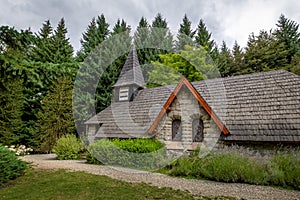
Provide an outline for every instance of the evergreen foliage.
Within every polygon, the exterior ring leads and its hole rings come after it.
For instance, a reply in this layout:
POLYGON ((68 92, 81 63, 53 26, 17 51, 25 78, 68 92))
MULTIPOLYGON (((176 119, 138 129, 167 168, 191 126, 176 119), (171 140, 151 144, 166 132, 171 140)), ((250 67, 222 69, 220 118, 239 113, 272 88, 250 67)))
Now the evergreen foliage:
MULTIPOLYGON (((123 20, 118 20, 111 30, 103 14, 92 19, 81 39, 81 48, 77 54, 76 61, 73 57, 73 49, 67 36, 68 32, 63 17, 55 29, 47 19, 37 33, 33 33, 29 30, 17 30, 13 27, 5 26, 0 26, 0 86, 1 98, 0 121, 2 129, 0 133, 0 141, 6 144, 17 143, 22 143, 28 146, 34 145, 33 136, 43 134, 37 130, 38 114, 43 103, 44 110, 47 106, 44 100, 46 95, 53 94, 51 83, 61 77, 74 80, 80 64, 86 67, 81 73, 80 87, 83 91, 75 101, 81 102, 81 114, 75 112, 76 119, 83 122, 96 113, 107 107, 111 102, 111 94, 115 83, 124 64, 131 45, 130 26, 123 20), (89 83, 97 80, 96 92, 91 90, 89 83), (104 48, 100 49, 99 45, 104 48)), ((158 13, 150 25, 146 18, 142 17, 134 36, 134 44, 137 49, 140 62, 146 82, 156 82, 158 77, 165 75, 161 72, 172 70, 185 76, 191 81, 215 77, 215 71, 208 73, 205 67, 198 70, 189 63, 202 63, 201 66, 207 66, 209 70, 214 60, 222 76, 228 76, 280 69, 285 69, 300 75, 300 39, 299 24, 283 15, 279 17, 274 31, 261 31, 258 35, 250 34, 246 47, 241 48, 236 41, 231 50, 223 41, 219 50, 202 19, 200 21, 196 30, 192 30, 190 21, 186 14, 183 18, 177 36, 177 42, 174 41, 166 20, 158 13), (193 42, 203 47, 209 54, 204 57, 201 49, 185 49, 185 44, 193 44, 193 42), (177 54, 170 53, 175 49, 177 54)), ((163 84, 173 83, 178 74, 172 72, 172 76, 160 77, 166 79, 163 84)))
POLYGON ((88 55, 91 51, 92 51, 102 42, 108 37, 110 32, 108 28, 109 28, 109 24, 107 23, 105 18, 103 14, 97 17, 97 21, 94 17, 88 27, 85 33, 82 34, 82 38, 80 41, 82 46, 80 50, 77 54, 77 60, 79 61, 83 61, 88 55))
POLYGON ((45 22, 37 35, 37 40, 36 38, 35 45, 30 54, 30 60, 37 62, 48 62, 58 64, 70 62, 73 62, 73 48, 70 43, 67 37, 67 29, 65 26, 65 22, 63 17, 59 22, 56 29, 54 31, 49 20, 45 22))
POLYGON ((299 24, 292 20, 287 19, 283 14, 279 18, 277 25, 276 23, 277 28, 274 33, 279 42, 279 43, 283 43, 284 47, 287 51, 287 52, 286 58, 288 63, 291 63, 294 56, 300 56, 300 33, 298 29, 299 28, 299 24))
POLYGON ((250 35, 246 49, 245 56, 245 71, 240 72, 244 74, 246 73, 259 72, 273 70, 286 67, 288 63, 286 58, 287 56, 287 51, 284 47, 282 42, 281 44, 272 33, 265 31, 260 31, 259 36, 254 36, 254 34, 250 35))
POLYGON ((0 144, 0 185, 10 180, 12 180, 23 174, 26 167, 26 163, 23 161, 19 160, 17 156, 7 148, 0 144))
POLYGON ((194 42, 193 39, 196 32, 197 31, 193 31, 191 27, 191 22, 188 18, 186 14, 185 14, 183 18, 182 22, 178 31, 177 38, 176 46, 176 50, 179 51, 184 49, 185 45, 194 46, 194 42))
POLYGON ((225 42, 226 41, 223 41, 221 47, 218 57, 217 61, 216 65, 217 64, 219 71, 222 77, 226 77, 232 75, 231 68, 233 62, 233 58, 231 54, 230 50, 227 46, 225 42))
POLYGON ((237 42, 236 40, 235 42, 232 51, 233 62, 231 67, 230 74, 235 75, 243 74, 241 73, 243 72, 245 67, 244 54, 241 48, 237 42))
POLYGON ((52 150, 57 140, 66 134, 75 134, 75 127, 73 118, 72 107, 72 89, 73 89, 71 80, 67 78, 68 79, 59 79, 54 82, 50 90, 47 94, 42 100, 42 108, 37 115, 38 119, 37 128, 38 131, 35 139, 39 140, 40 150, 48 152, 52 150))
POLYGON ((0 111, 0 143, 7 145, 13 144, 21 138, 18 137, 21 137, 20 133, 23 127, 22 116, 23 112, 24 100, 22 81, 16 79, 14 80, 8 80, 5 82, 1 82, 2 87, 0 87, 0 106, 1 104, 0 111))
POLYGON ((65 26, 65 22, 63 17, 58 24, 58 25, 55 31, 54 32, 52 43, 53 56, 51 62, 54 63, 61 63, 72 62, 73 60, 73 48, 70 43, 69 40, 69 38, 67 38, 67 29, 65 26))
POLYGON ((212 33, 211 33, 208 31, 206 26, 203 20, 201 18, 200 20, 197 29, 197 34, 196 32, 195 40, 198 45, 203 47, 204 48, 211 54, 215 47, 215 41, 212 39, 211 38, 212 33))
POLYGON ((35 41, 35 46, 34 46, 30 55, 31 55, 31 60, 38 62, 50 62, 50 59, 52 52, 53 54, 52 50, 53 28, 49 20, 47 20, 43 25, 36 37, 37 37, 35 41))
POLYGON ((150 47, 151 47, 150 38, 150 26, 146 18, 142 17, 140 20, 135 33, 134 34, 134 43, 142 70, 144 78, 146 81, 147 83, 148 77, 148 70, 149 72, 152 68, 151 64, 150 66, 151 58, 150 52, 152 51, 150 47))

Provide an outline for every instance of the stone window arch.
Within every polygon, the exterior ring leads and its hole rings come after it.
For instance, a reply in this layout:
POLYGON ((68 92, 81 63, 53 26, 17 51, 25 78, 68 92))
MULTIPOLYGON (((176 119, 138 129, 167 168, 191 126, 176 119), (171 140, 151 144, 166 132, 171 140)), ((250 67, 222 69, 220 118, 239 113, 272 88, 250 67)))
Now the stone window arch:
POLYGON ((172 140, 175 141, 181 141, 182 137, 182 129, 181 120, 179 119, 174 119, 172 122, 172 140))
POLYGON ((202 120, 198 118, 197 118, 193 120, 192 125, 192 132, 193 142, 202 142, 204 138, 204 127, 203 120, 202 120))

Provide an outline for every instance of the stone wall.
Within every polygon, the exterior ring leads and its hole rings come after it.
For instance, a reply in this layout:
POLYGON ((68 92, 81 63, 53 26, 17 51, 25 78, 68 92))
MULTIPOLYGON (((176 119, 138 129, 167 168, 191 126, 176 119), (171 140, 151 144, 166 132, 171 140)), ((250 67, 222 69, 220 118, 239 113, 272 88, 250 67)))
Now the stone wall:
POLYGON ((208 114, 202 107, 196 98, 192 94, 190 91, 183 87, 172 103, 169 109, 161 121, 158 126, 158 139, 164 142, 169 150, 174 150, 183 151, 194 150, 200 147, 201 151, 205 151, 210 150, 214 147, 218 140, 221 132, 215 123, 208 114), (200 119, 203 121, 204 129, 204 138, 203 142, 193 142, 192 123, 194 119, 200 119), (176 119, 181 120, 182 132, 182 141, 172 141, 172 121, 176 119))

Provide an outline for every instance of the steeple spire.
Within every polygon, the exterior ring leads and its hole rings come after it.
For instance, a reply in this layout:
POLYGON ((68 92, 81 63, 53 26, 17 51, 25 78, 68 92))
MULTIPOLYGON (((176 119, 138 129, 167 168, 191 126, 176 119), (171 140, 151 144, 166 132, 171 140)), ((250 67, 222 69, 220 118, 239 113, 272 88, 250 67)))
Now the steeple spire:
POLYGON ((132 47, 129 54, 127 59, 125 63, 119 76, 118 80, 114 86, 115 87, 128 86, 133 84, 139 87, 145 88, 145 83, 141 68, 139 62, 138 58, 137 53, 134 47, 132 47))
POLYGON ((133 99, 137 93, 137 91, 142 89, 145 88, 145 83, 141 68, 139 62, 138 58, 137 53, 134 47, 132 47, 129 54, 127 59, 122 69, 118 79, 115 85, 114 86, 114 100, 115 102, 122 101, 129 101, 133 100, 133 99))

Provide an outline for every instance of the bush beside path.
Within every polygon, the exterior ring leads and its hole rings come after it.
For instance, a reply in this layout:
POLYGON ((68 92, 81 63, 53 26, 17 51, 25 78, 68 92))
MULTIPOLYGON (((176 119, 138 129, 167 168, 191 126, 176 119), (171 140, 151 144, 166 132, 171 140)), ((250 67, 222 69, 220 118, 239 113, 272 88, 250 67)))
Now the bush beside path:
POLYGON ((87 164, 85 160, 56 160, 56 154, 43 154, 41 155, 29 155, 22 157, 22 160, 32 163, 33 168, 51 170, 64 169, 72 171, 82 171, 93 174, 100 175, 104 175, 116 179, 128 182, 139 183, 143 182, 159 187, 168 187, 185 191, 186 190, 194 194, 199 194, 212 197, 225 196, 235 197, 239 199, 270 199, 293 200, 300 199, 300 191, 282 189, 265 186, 259 186, 246 184, 232 183, 223 183, 210 181, 189 179, 172 177, 162 174, 142 171, 124 168, 107 166, 87 164))

